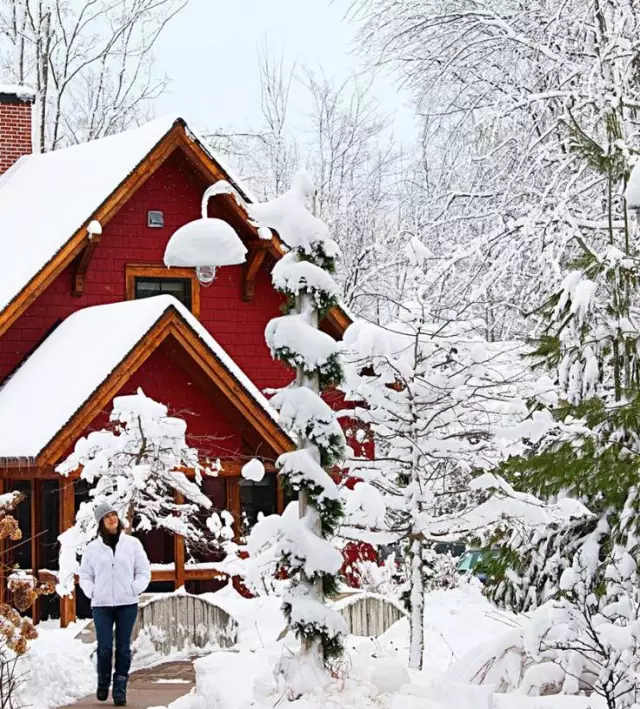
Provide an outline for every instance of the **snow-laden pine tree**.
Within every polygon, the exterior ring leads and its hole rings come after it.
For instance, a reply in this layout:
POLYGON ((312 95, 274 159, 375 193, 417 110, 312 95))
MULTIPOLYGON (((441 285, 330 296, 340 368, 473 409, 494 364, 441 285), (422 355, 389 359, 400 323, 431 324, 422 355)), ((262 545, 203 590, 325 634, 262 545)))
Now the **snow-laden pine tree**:
POLYGON ((588 576, 596 597, 604 587, 603 576, 616 546, 626 548, 640 530, 638 484, 640 477, 640 373, 638 361, 640 302, 638 291, 640 261, 637 246, 637 227, 629 213, 624 196, 630 169, 630 156, 624 136, 634 128, 624 104, 614 100, 593 106, 593 115, 588 127, 574 123, 570 148, 581 161, 581 169, 602 185, 599 197, 603 220, 584 236, 575 238, 576 259, 563 263, 565 276, 560 287, 540 310, 541 321, 534 338, 533 364, 558 378, 558 397, 550 404, 532 403, 538 416, 547 415, 547 434, 523 456, 510 461, 503 472, 520 488, 547 500, 569 495, 581 500, 595 515, 592 519, 559 526, 531 536, 512 535, 509 540, 510 553, 504 555, 501 564, 506 577, 494 589, 495 598, 516 608, 531 608, 560 593, 560 578, 587 545, 596 569, 588 576))
POLYGON ((332 277, 339 251, 325 224, 308 210, 316 191, 306 171, 295 174, 291 189, 268 203, 250 205, 250 214, 260 225, 276 230, 289 251, 273 269, 273 283, 287 298, 287 314, 271 320, 266 329, 266 339, 274 357, 292 366, 296 371, 296 380, 272 397, 272 404, 279 410, 281 423, 298 438, 298 449, 282 455, 277 462, 286 490, 299 498, 284 513, 277 544, 282 565, 291 576, 291 586, 284 599, 284 611, 290 627, 303 644, 300 654, 291 660, 285 674, 289 686, 297 695, 327 681, 326 664, 341 654, 345 624, 340 614, 326 607, 325 598, 336 590, 336 576, 342 564, 342 555, 330 542, 344 513, 337 487, 328 472, 345 454, 345 438, 332 410, 321 398, 322 391, 342 382, 342 369, 337 341, 318 328, 321 318, 338 301, 338 288, 332 277))
POLYGON ((186 439, 186 421, 168 415, 167 407, 147 397, 141 389, 135 394, 114 398, 109 428, 92 432, 77 441, 74 451, 55 470, 65 476, 80 469, 81 478, 90 484, 89 500, 81 504, 73 527, 60 535, 60 583, 57 591, 65 593, 73 589, 73 577, 77 563, 77 556, 97 532, 93 511, 95 504, 105 500, 111 503, 126 524, 128 532, 161 529, 184 536, 188 546, 199 548, 206 546, 216 531, 214 524, 209 524, 210 531, 203 527, 199 519, 201 513, 211 508, 212 502, 201 490, 202 475, 210 472, 202 467, 197 450, 188 445, 186 439), (186 469, 194 472, 194 479, 190 480, 185 473, 186 469))
POLYGON ((358 505, 349 499, 347 525, 388 531, 401 543, 407 553, 410 612, 410 667, 421 669, 424 639, 423 616, 425 587, 434 559, 433 545, 440 539, 449 540, 476 532, 458 518, 476 505, 481 496, 469 487, 474 473, 495 467, 513 447, 512 439, 499 437, 500 430, 516 424, 526 412, 523 396, 533 385, 520 358, 521 346, 517 343, 489 343, 483 337, 483 324, 432 306, 425 294, 429 292, 428 275, 423 272, 424 255, 416 243, 410 246, 413 266, 406 278, 413 298, 402 305, 399 318, 383 327, 357 321, 344 337, 350 360, 344 390, 357 407, 350 414, 366 427, 374 442, 374 460, 351 460, 350 474, 364 481, 355 485, 353 494, 359 498, 358 505), (380 505, 387 510, 381 521, 380 505))

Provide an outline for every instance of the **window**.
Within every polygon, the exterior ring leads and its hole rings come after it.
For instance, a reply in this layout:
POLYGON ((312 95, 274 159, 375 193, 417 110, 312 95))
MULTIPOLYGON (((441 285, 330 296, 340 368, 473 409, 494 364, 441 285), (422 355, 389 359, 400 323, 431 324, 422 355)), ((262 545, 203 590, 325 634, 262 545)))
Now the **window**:
POLYGON ((275 475, 271 474, 266 474, 262 480, 258 482, 242 479, 238 483, 240 490, 240 503, 241 515, 244 525, 247 529, 251 529, 258 519, 258 514, 261 513, 267 516, 277 512, 277 479, 275 475))
POLYGON ((164 294, 172 295, 190 310, 192 309, 191 280, 182 278, 153 278, 136 276, 134 282, 134 298, 139 299, 164 294))
POLYGON ((171 295, 184 304, 197 318, 200 314, 200 285, 197 280, 194 268, 167 268, 161 265, 145 264, 126 264, 126 296, 128 300, 139 299, 165 294, 171 295))

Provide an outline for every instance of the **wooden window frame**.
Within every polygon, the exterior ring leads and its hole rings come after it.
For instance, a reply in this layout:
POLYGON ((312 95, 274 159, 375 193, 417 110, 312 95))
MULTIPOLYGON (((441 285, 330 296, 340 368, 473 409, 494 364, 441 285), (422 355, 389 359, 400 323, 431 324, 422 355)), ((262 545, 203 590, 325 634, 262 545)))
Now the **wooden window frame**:
POLYGON ((195 269, 187 268, 168 268, 162 265, 148 264, 126 264, 126 300, 135 300, 135 278, 163 279, 183 279, 191 281, 191 311, 199 320, 200 314, 200 284, 196 276, 195 269))

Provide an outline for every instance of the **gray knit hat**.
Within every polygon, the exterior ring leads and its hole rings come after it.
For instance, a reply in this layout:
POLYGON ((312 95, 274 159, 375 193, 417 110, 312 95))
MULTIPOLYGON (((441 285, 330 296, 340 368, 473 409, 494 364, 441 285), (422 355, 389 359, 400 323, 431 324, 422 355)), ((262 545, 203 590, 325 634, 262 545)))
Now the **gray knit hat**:
POLYGON ((105 500, 97 504, 94 509, 94 514, 98 525, 104 517, 110 513, 116 512, 116 511, 112 504, 105 500))

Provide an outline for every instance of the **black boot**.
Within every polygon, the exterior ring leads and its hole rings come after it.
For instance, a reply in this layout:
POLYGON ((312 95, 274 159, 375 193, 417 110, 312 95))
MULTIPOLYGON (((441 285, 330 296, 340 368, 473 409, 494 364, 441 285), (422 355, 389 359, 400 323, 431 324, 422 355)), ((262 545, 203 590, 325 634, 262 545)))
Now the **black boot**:
POLYGON ((108 699, 110 684, 111 686, 111 671, 112 663, 111 658, 112 652, 109 647, 106 651, 101 648, 102 651, 98 653, 97 669, 98 669, 96 697, 98 701, 105 701, 108 699))
POLYGON ((113 682, 113 689, 112 693, 113 699, 114 706, 125 706, 126 702, 127 682, 128 678, 120 675, 114 675, 113 682))

